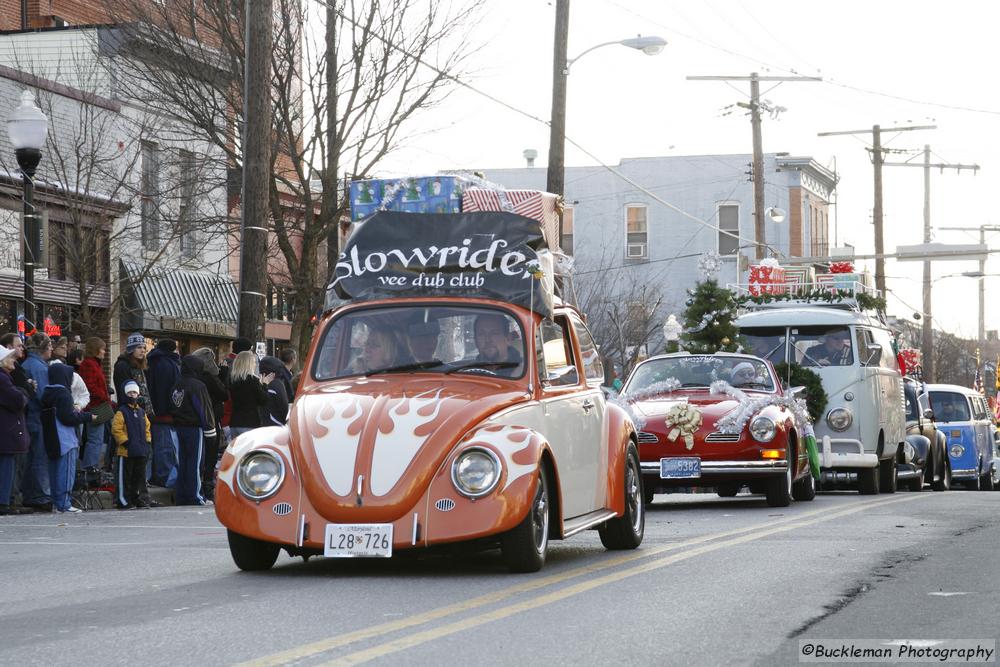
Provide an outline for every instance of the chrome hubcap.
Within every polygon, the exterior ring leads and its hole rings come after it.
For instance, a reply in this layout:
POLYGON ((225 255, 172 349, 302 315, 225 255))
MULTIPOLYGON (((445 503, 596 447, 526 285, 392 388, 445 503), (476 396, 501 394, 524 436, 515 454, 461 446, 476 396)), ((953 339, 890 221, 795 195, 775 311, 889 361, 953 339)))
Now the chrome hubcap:
POLYGON ((532 509, 532 524, 535 549, 540 553, 544 552, 547 544, 549 523, 549 506, 547 500, 547 489, 545 483, 544 476, 540 476, 532 509))
POLYGON ((642 514, 644 507, 639 479, 634 462, 630 459, 626 474, 626 499, 632 520, 632 530, 637 533, 642 521, 642 514))

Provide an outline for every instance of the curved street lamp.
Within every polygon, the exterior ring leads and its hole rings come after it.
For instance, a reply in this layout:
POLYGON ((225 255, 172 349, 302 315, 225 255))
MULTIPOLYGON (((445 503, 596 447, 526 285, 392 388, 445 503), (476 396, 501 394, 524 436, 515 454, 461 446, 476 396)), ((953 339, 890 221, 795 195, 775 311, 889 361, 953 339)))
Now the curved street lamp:
POLYGON ((22 262, 24 278, 24 305, 25 333, 35 327, 34 278, 34 270, 41 255, 40 229, 33 201, 33 179, 41 157, 41 150, 47 138, 48 120, 44 113, 35 105, 33 93, 25 89, 21 95, 21 101, 8 118, 7 123, 9 140, 14 148, 17 161, 21 172, 24 191, 23 199, 24 239, 22 246, 22 262))
MULTIPOLYGON (((560 196, 564 195, 564 171, 567 79, 570 65, 586 54, 604 46, 620 45, 641 51, 647 55, 655 55, 661 52, 668 42, 660 36, 641 36, 598 44, 587 49, 574 58, 566 60, 565 30, 561 35, 558 26, 554 55, 554 69, 552 103, 550 121, 550 138, 548 158, 546 191, 560 196)), ((561 243, 563 232, 563 223, 561 215, 559 221, 559 239, 561 243)), ((567 15, 561 19, 568 24, 568 9, 567 15)), ((557 27, 560 23, 560 16, 557 15, 557 27)))

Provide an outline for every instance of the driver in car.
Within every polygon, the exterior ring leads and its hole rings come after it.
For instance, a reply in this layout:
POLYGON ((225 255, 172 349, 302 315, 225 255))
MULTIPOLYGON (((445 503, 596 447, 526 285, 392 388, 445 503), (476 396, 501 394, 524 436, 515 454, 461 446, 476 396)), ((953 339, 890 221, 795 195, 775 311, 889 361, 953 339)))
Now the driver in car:
POLYGON ((748 384, 758 383, 757 374, 752 364, 748 362, 740 362, 733 367, 730 373, 732 387, 739 387, 748 384))
POLYGON ((821 366, 842 366, 851 364, 850 335, 847 330, 831 332, 821 337, 821 344, 808 349, 808 355, 821 366))
POLYGON ((498 314, 485 314, 477 317, 474 324, 474 338, 478 353, 475 360, 486 364, 503 364, 503 367, 492 369, 498 374, 508 376, 515 376, 522 361, 520 352, 510 346, 509 329, 506 316, 498 314))

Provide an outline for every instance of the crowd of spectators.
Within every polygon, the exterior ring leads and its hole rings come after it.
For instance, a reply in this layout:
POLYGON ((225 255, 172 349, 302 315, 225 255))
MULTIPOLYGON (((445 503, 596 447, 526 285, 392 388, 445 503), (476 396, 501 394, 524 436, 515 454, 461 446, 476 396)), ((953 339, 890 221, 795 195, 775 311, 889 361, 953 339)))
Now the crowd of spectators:
POLYGON ((117 509, 149 508, 159 505, 149 495, 148 485, 173 488, 176 505, 208 505, 213 500, 216 466, 230 438, 255 427, 285 424, 294 392, 295 352, 289 349, 258 359, 248 339, 236 339, 232 354, 220 360, 215 351, 204 346, 182 357, 174 340, 160 339, 147 356, 147 340, 140 331, 128 336, 124 351, 112 364, 110 383, 105 372, 106 341, 96 337, 82 341, 76 336, 53 338, 38 332, 24 339, 14 332, 0 338, 0 441, 0 515, 40 512, 80 513, 81 509, 72 503, 74 489, 96 475, 110 476, 117 509))

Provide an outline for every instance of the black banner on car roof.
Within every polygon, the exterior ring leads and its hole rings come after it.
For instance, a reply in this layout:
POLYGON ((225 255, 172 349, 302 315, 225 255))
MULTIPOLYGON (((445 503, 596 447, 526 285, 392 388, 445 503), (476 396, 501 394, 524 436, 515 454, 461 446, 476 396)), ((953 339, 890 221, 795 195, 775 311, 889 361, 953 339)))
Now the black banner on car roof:
POLYGON ((376 213, 359 223, 347 241, 332 272, 327 296, 346 300, 365 301, 396 297, 458 296, 492 298, 529 308, 545 316, 550 315, 552 306, 552 268, 539 221, 508 212, 484 212, 457 214, 426 214, 384 211, 376 213))

